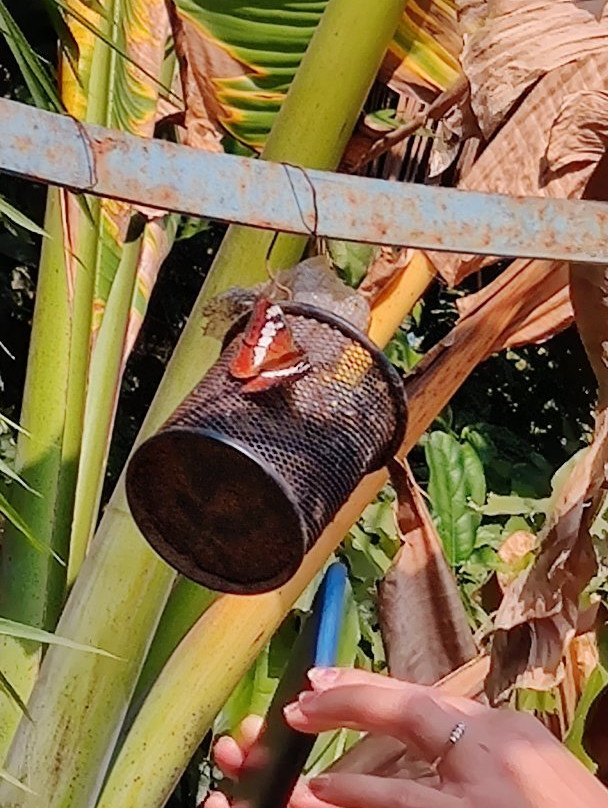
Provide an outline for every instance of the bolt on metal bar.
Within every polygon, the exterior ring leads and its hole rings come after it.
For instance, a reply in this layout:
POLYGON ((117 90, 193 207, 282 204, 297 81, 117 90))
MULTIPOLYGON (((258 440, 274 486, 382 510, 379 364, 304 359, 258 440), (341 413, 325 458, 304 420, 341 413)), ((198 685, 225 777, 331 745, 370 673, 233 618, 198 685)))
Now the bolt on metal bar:
POLYGON ((598 264, 608 263, 608 205, 600 202, 511 197, 358 177, 227 155, 210 154, 168 142, 140 138, 98 126, 82 124, 70 118, 1 98, 2 137, 0 141, 0 170, 82 192, 223 221, 300 234, 387 245, 405 245, 413 247, 509 257, 527 257, 570 260, 598 264))

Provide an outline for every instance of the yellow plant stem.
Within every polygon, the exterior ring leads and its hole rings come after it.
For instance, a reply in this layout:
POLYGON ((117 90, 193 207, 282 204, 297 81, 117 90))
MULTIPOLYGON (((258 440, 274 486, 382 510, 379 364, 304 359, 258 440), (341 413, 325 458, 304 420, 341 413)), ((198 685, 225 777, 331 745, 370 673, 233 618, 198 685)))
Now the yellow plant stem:
POLYGON ((384 347, 392 337, 415 304, 422 296, 436 275, 434 268, 423 252, 415 252, 411 259, 405 268, 376 302, 371 313, 369 332, 370 339, 380 346, 384 347))

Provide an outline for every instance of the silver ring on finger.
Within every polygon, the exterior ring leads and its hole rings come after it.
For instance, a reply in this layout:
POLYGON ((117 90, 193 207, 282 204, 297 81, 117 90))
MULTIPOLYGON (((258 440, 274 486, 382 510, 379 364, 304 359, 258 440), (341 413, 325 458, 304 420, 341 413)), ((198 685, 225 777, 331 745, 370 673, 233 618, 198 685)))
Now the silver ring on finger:
POLYGON ((438 772, 438 767, 442 764, 446 757, 453 748, 463 737, 466 731, 466 724, 460 720, 454 726, 450 733, 443 749, 437 757, 433 761, 431 765, 434 771, 438 772))

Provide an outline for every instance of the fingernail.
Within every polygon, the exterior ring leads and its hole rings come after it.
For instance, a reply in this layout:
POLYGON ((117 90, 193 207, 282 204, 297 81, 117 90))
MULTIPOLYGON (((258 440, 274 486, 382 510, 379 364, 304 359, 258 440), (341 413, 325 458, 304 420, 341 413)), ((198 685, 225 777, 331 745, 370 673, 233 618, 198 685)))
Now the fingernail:
POLYGON ((333 668, 311 668, 307 674, 309 679, 314 686, 321 688, 329 686, 335 682, 339 675, 339 669, 333 668))
POLYGON ((315 795, 320 796, 326 791, 328 785, 330 784, 331 778, 329 775, 320 775, 308 781, 308 785, 310 789, 315 795))
POLYGON ((316 701, 316 694, 311 691, 302 691, 298 697, 298 704, 302 710, 310 706, 311 704, 316 701))
POLYGON ((291 715, 299 711, 299 706, 300 706, 298 702, 293 702, 288 704, 283 707, 283 712, 286 716, 291 715))

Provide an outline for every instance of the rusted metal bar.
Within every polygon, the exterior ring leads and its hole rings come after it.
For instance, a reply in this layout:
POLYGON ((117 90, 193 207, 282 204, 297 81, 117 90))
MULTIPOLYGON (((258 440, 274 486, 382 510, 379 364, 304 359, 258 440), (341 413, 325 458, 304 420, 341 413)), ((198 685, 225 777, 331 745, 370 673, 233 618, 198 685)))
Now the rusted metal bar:
POLYGON ((0 169, 41 181, 93 194, 214 219, 301 234, 310 234, 353 241, 503 256, 563 259, 602 264, 608 262, 608 205, 596 202, 530 198, 525 199, 348 176, 227 155, 209 154, 160 140, 147 140, 92 125, 83 125, 70 118, 0 98, 2 130, 0 141, 0 169))

